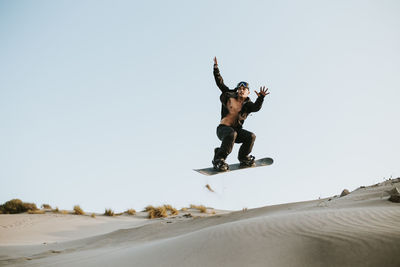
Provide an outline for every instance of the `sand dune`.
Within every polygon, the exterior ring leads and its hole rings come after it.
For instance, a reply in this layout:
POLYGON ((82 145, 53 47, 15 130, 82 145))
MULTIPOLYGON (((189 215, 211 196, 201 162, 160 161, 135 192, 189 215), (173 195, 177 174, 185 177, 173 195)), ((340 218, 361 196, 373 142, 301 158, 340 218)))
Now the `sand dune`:
MULTIPOLYGON (((113 231, 98 228, 90 237, 76 239, 76 233, 82 232, 82 228, 77 227, 69 237, 69 241, 59 240, 55 243, 13 246, 4 241, 1 234, 0 265, 15 266, 400 266, 400 204, 388 201, 389 196, 388 191, 396 187, 400 187, 400 179, 395 179, 376 185, 358 189, 343 197, 335 197, 311 201, 272 206, 223 214, 219 212, 214 216, 202 218, 187 218, 180 215, 173 218, 158 219, 154 220, 125 218, 124 225, 117 218, 113 225, 121 229, 113 231)), ((0 223, 5 217, 17 215, 0 215, 0 223)), ((28 217, 34 215, 23 214, 28 217)), ((1 233, 9 231, 3 229, 1 233)))

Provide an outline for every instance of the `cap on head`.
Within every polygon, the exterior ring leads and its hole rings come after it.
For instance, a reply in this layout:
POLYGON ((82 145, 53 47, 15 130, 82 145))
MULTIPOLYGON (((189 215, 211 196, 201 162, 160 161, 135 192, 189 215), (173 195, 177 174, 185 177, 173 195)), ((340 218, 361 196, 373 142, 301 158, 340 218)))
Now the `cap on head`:
POLYGON ((242 81, 238 83, 236 87, 237 88, 241 87, 242 86, 246 88, 249 88, 249 84, 247 82, 243 81, 242 81))

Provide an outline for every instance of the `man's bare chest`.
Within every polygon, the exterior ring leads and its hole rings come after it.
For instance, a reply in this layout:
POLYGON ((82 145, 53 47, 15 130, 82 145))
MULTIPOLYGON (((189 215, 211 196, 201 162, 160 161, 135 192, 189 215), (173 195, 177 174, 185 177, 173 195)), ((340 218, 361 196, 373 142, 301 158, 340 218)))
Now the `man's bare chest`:
POLYGON ((228 102, 227 102, 226 106, 230 114, 238 114, 241 110, 243 106, 243 102, 239 101, 235 98, 229 98, 228 102))

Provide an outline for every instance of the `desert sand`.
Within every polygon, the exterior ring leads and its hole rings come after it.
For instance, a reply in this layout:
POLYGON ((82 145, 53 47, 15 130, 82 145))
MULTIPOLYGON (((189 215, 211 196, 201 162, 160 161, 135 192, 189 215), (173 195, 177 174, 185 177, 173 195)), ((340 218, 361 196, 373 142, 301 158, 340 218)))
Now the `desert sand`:
POLYGON ((173 217, 148 220, 145 215, 108 217, 100 216, 93 218, 87 216, 52 214, 36 214, 0 215, 0 266, 198 266, 389 266, 400 266, 400 204, 388 200, 390 196, 388 192, 396 187, 400 189, 400 178, 367 187, 361 187, 344 196, 334 196, 324 199, 270 206, 260 208, 230 212, 218 211, 214 214, 203 216, 192 208, 173 217), (183 216, 189 213, 193 216, 183 216))

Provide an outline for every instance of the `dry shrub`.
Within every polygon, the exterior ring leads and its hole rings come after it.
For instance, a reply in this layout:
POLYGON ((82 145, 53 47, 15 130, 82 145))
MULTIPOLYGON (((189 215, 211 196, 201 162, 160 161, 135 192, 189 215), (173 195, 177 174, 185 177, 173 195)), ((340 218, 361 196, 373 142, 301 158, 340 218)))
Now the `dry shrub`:
POLYGON ((66 210, 61 210, 60 213, 63 214, 68 214, 70 213, 66 210))
POLYGON ((79 215, 84 215, 85 213, 81 208, 79 205, 75 205, 73 208, 74 212, 74 214, 79 215))
POLYGON ((105 211, 104 215, 107 216, 114 216, 115 215, 113 210, 111 209, 105 209, 105 211))
POLYGON ((130 215, 135 215, 136 214, 136 210, 132 209, 128 209, 128 210, 124 212, 130 215))
POLYGON ((92 213, 91 216, 92 218, 96 218, 96 217, 95 213, 92 213))
POLYGON ((156 209, 151 205, 149 205, 145 207, 144 212, 148 212, 154 209, 156 209))
POLYGON ((54 213, 60 213, 59 208, 57 207, 51 211, 54 213))
POLYGON ((165 205, 157 207, 154 207, 150 205, 146 207, 144 211, 149 213, 149 218, 151 219, 158 218, 167 217, 170 215, 175 215, 179 214, 179 211, 171 206, 172 205, 165 205))
POLYGON ((52 207, 48 204, 42 204, 41 208, 44 209, 52 209, 52 207))
POLYGON ((183 211, 187 211, 189 209, 185 207, 184 207, 180 210, 183 211))
POLYGON ((172 205, 164 205, 164 207, 168 210, 166 211, 170 211, 171 213, 171 215, 178 215, 179 213, 179 211, 171 206, 172 205))
POLYGON ((11 200, 6 202, 2 205, 0 205, 0 211, 5 214, 14 214, 21 213, 29 211, 33 211, 38 210, 36 204, 32 203, 27 203, 23 202, 19 199, 13 199, 11 200))
POLYGON ((153 207, 153 209, 148 210, 149 216, 150 219, 159 218, 167 217, 168 215, 167 210, 164 205, 159 207, 153 207))
POLYGON ((191 204, 190 207, 190 208, 194 209, 198 209, 201 213, 207 213, 207 208, 205 206, 201 205, 195 205, 191 204))
POLYGON ((37 206, 35 205, 37 204, 31 203, 26 203, 24 202, 23 204, 26 210, 29 211, 31 210, 32 211, 38 210, 37 206))

